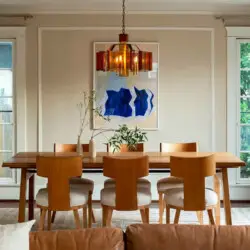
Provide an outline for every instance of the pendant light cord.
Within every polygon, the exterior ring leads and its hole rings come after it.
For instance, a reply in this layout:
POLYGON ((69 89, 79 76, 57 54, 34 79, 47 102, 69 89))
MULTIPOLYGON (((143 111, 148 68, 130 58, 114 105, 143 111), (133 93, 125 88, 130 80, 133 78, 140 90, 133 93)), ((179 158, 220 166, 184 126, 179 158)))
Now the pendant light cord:
POLYGON ((122 34, 125 34, 125 0, 121 0, 123 1, 122 4, 122 34))

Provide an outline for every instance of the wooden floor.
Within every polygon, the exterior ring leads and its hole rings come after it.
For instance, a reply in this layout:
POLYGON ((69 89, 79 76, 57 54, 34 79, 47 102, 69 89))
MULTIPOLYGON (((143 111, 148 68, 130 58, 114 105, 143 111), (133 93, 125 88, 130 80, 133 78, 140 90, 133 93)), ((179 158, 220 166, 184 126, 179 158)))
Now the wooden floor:
MULTIPOLYGON (((17 208, 18 206, 18 201, 0 201, 0 208, 17 208)), ((250 201, 231 201, 231 204, 233 208, 239 208, 250 207, 250 201)), ((95 208, 99 208, 101 207, 99 201, 93 201, 93 207, 95 208)), ((154 208, 158 207, 158 203, 155 201, 153 201, 153 203, 151 205, 152 208, 154 208)), ((221 207, 223 208, 223 203, 221 203, 221 207)), ((28 202, 26 206, 27 208, 28 206, 28 202)))

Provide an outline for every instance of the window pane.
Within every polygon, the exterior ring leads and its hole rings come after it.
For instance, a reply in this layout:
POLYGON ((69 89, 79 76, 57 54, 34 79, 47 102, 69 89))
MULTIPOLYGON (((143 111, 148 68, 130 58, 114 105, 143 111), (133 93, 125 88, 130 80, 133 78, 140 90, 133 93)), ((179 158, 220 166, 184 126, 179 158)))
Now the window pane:
POLYGON ((250 43, 242 43, 240 44, 241 60, 241 68, 250 68, 250 43))
POLYGON ((250 98, 241 98, 240 108, 241 114, 240 112, 241 118, 240 122, 243 124, 250 124, 250 98))
POLYGON ((241 161, 242 159, 245 163, 246 161, 246 167, 242 167, 240 171, 241 171, 241 178, 249 178, 250 176, 250 153, 241 153, 240 155, 241 161))
POLYGON ((12 125, 13 121, 13 112, 0 112, 0 124, 7 123, 11 123, 12 125))
POLYGON ((12 90, 13 77, 13 73, 12 70, 6 69, 0 69, 0 96, 11 96, 13 95, 12 90))
POLYGON ((240 88, 241 96, 245 96, 249 95, 250 97, 250 71, 241 71, 241 84, 240 88))
POLYGON ((0 68, 8 69, 12 68, 12 42, 0 42, 0 68))
POLYGON ((12 153, 0 153, 0 177, 11 177, 12 173, 11 175, 11 170, 8 168, 2 168, 1 165, 2 167, 2 162, 7 160, 11 158, 12 157, 12 153))
POLYGON ((13 98, 10 98, 0 97, 0 112, 3 111, 12 111, 13 109, 13 105, 12 101, 13 103, 13 98))
POLYGON ((0 151, 3 150, 8 150, 12 151, 13 150, 12 148, 13 132, 13 125, 9 125, 5 124, 6 125, 0 125, 0 151))
POLYGON ((250 126, 241 126, 241 151, 250 151, 250 126))

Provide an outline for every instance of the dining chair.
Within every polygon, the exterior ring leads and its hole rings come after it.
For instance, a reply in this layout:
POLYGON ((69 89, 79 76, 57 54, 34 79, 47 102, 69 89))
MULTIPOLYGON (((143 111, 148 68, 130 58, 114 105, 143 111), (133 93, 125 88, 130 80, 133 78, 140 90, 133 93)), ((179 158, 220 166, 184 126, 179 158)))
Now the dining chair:
MULTIPOLYGON (((139 143, 137 144, 136 144, 134 149, 131 151, 128 146, 127 144, 121 144, 120 147, 120 153, 133 152, 144 152, 144 145, 143 143, 139 143)), ((138 178, 138 183, 137 185, 149 188, 151 188, 151 183, 147 179, 141 178, 139 180, 138 178)), ((105 188, 110 187, 114 187, 115 185, 115 180, 113 179, 108 179, 104 181, 104 186, 105 188)), ((107 145, 107 152, 112 152, 112 150, 109 145, 108 143, 107 145)))
MULTIPOLYGON (((75 185, 82 185, 84 189, 88 189, 89 191, 90 200, 89 213, 89 217, 91 218, 89 221, 89 227, 91 227, 92 221, 95 222, 95 219, 92 207, 92 196, 94 188, 94 181, 86 178, 81 178, 82 172, 81 175, 70 179, 70 184, 75 185)), ((77 144, 66 144, 54 143, 54 152, 77 152, 77 144)), ((83 153, 84 152, 89 152, 89 144, 82 144, 83 153)), ((54 222, 56 214, 56 211, 54 211, 52 215, 52 223, 54 222)))
MULTIPOLYGON (((163 220, 164 207, 165 207, 163 196, 165 192, 169 189, 179 187, 183 187, 183 180, 172 176, 170 176, 165 178, 161 178, 157 183, 157 187, 159 198, 159 223, 162 224, 163 220)), ((190 142, 188 143, 160 143, 160 152, 170 152, 168 153, 175 152, 197 152, 198 147, 196 142, 190 142)), ((202 225, 202 214, 197 213, 197 215, 200 222, 202 225)))
MULTIPOLYGON (((133 148, 129 148, 127 144, 121 144, 120 146, 120 150, 118 151, 122 153, 125 152, 144 152, 144 145, 143 143, 139 143, 134 145, 136 146, 133 148)), ((108 145, 110 144, 107 144, 107 152, 113 152, 112 148, 108 145)))
POLYGON ((103 226, 111 226, 112 214, 113 210, 123 211, 127 211, 140 210, 141 216, 143 223, 149 223, 149 207, 151 203, 151 193, 150 189, 146 187, 137 186, 138 178, 148 176, 149 172, 149 163, 148 156, 136 157, 137 158, 111 157, 107 156, 103 158, 103 172, 104 176, 109 177, 115 179, 116 183, 115 187, 104 187, 101 191, 101 202, 103 214, 103 226))
POLYGON ((183 157, 175 156, 170 156, 170 162, 171 174, 176 177, 183 179, 184 186, 168 190, 164 195, 164 199, 166 204, 166 223, 170 223, 170 208, 176 209, 176 215, 175 213, 174 223, 178 225, 181 210, 188 211, 202 211, 206 210, 208 214, 210 223, 211 225, 215 225, 213 214, 213 208, 216 208, 218 200, 216 192, 211 189, 205 187, 205 178, 216 175, 216 167, 214 155, 210 155, 206 156, 181 156, 183 157))
POLYGON ((50 157, 42 156, 38 156, 36 161, 37 165, 37 172, 38 176, 44 177, 48 179, 48 183, 47 188, 40 189, 36 196, 36 201, 37 207, 41 209, 41 212, 39 226, 39 230, 44 230, 44 225, 46 214, 48 212, 48 230, 52 229, 51 228, 51 213, 54 211, 68 211, 72 210, 74 215, 76 227, 78 230, 81 226, 78 211, 79 209, 83 209, 83 226, 87 228, 87 207, 90 202, 89 190, 86 188, 85 190, 82 186, 76 185, 70 185, 70 178, 78 176, 82 174, 82 158, 79 156, 54 156, 50 157))

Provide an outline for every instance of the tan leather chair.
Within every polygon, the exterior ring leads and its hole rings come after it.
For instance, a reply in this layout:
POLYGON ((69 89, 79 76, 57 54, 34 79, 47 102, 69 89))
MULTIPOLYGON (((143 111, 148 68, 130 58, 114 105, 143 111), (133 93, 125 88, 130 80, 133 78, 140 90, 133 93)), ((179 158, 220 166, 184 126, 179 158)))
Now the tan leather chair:
MULTIPOLYGON (((89 190, 90 199, 91 203, 91 207, 89 212, 89 216, 91 210, 91 216, 90 223, 89 227, 91 227, 92 221, 95 222, 95 219, 94 214, 92 208, 92 197, 94 186, 94 181, 86 178, 81 178, 82 173, 80 176, 73 178, 70 179, 70 184, 75 185, 83 185, 83 188, 89 190)), ((77 152, 77 145, 75 144, 64 144, 54 143, 54 152, 77 152)), ((89 152, 89 144, 82 144, 83 153, 84 152, 89 152)), ((56 214, 56 212, 53 212, 52 217, 52 223, 54 222, 56 214)))
MULTIPOLYGON (((162 224, 163 220, 163 216, 165 204, 164 203, 163 196, 165 192, 169 189, 179 187, 183 187, 183 180, 172 176, 160 179, 157 183, 157 187, 159 198, 159 223, 162 224)), ((197 152, 197 143, 195 142, 191 142, 189 143, 160 143, 160 152, 170 152, 168 153, 175 152, 197 152)), ((202 222, 202 215, 199 214, 198 217, 199 221, 202 222)))
POLYGON ((83 209, 83 217, 84 227, 87 227, 87 207, 90 202, 89 190, 85 189, 81 186, 74 185, 70 185, 70 178, 78 176, 82 174, 82 157, 78 156, 71 157, 65 156, 54 156, 52 157, 38 156, 36 161, 37 163, 37 172, 38 176, 44 177, 48 178, 48 187, 39 190, 36 196, 36 201, 37 207, 41 208, 41 213, 39 225, 39 230, 43 230, 45 221, 46 213, 48 213, 48 230, 52 229, 51 228, 51 215, 52 211, 66 211, 73 210, 74 216, 75 218, 76 228, 81 228, 79 216, 78 209, 83 209))
POLYGON ((216 208, 218 201, 218 197, 215 191, 205 188, 205 177, 214 176, 216 173, 216 167, 214 155, 199 156, 192 156, 170 156, 170 163, 171 173, 173 176, 183 179, 184 187, 170 189, 164 194, 164 198, 166 205, 166 222, 170 224, 170 208, 176 209, 174 223, 177 224, 179 220, 181 210, 188 211, 202 211, 207 210, 210 222, 213 226, 215 223, 213 216, 213 208, 216 208))
MULTIPOLYGON (((142 179, 138 179, 138 185, 142 187, 152 188, 151 187, 151 183, 147 179, 141 178, 142 179)), ((104 188, 113 187, 115 187, 115 180, 113 179, 106 179, 104 183, 104 188)), ((136 144, 136 146, 134 150, 132 152, 144 152, 144 144, 142 143, 138 143, 140 144, 136 144)), ((131 152, 129 148, 128 148, 127 144, 122 144, 120 148, 120 152, 122 153, 131 152)), ((107 143, 107 152, 112 152, 112 151, 107 143)))
POLYGON ((151 192, 149 188, 145 187, 141 187, 137 185, 138 179, 142 177, 147 176, 149 172, 148 156, 143 156, 141 157, 133 158, 103 157, 103 175, 115 179, 116 183, 115 187, 105 188, 101 190, 101 203, 103 211, 103 226, 109 225, 110 227, 111 223, 112 214, 113 210, 125 211, 140 210, 143 223, 149 223, 149 206, 151 203, 151 192))

